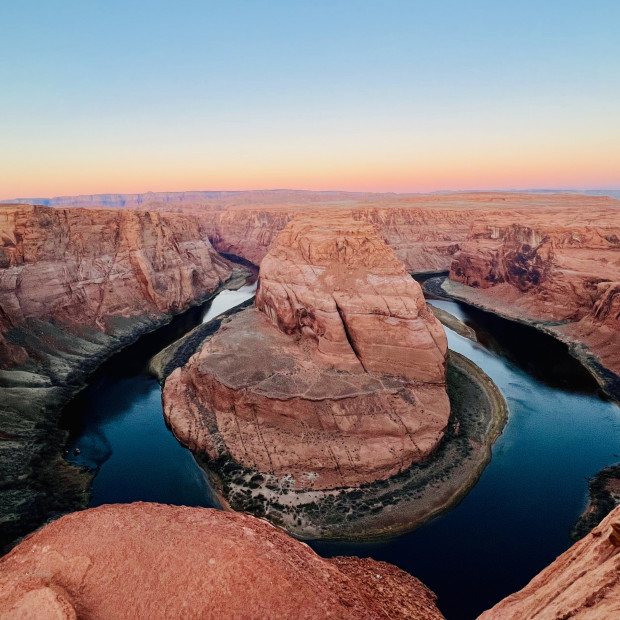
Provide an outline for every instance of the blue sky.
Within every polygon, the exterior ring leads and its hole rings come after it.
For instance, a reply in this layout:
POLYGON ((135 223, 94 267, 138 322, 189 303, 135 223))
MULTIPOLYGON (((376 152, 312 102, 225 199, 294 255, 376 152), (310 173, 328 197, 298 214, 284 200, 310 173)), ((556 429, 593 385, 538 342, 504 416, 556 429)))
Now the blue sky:
POLYGON ((0 101, 0 198, 85 192, 288 187, 410 191, 494 187, 620 187, 620 1, 487 2, 355 1, 98 2, 33 2, 25 0, 0 5, 0 82, 5 86, 0 101))

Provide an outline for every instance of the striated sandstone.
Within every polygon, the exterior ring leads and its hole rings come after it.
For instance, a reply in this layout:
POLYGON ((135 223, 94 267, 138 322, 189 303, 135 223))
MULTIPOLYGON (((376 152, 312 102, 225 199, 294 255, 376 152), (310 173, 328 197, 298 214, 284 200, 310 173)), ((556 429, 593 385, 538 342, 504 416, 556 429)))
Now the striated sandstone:
POLYGON ((319 224, 309 217, 291 221, 261 265, 255 309, 246 310, 230 319, 190 360, 167 379, 163 393, 164 413, 178 439, 195 451, 206 453, 212 459, 229 457, 246 468, 276 476, 290 488, 321 490, 356 486, 391 476, 432 454, 444 434, 450 412, 445 380, 447 342, 442 326, 426 306, 420 288, 371 226, 346 218, 322 218, 319 224))
POLYGON ((0 615, 4 618, 94 618, 330 618, 364 619, 415 618, 421 620, 439 620, 443 617, 436 607, 434 594, 415 578, 389 564, 368 559, 350 558, 322 559, 306 545, 291 538, 266 522, 245 515, 200 508, 173 507, 157 504, 137 503, 128 505, 109 505, 65 516, 27 538, 0 562, 0 615))
MULTIPOLYGON (((0 212, 0 327, 3 332, 20 326, 29 318, 52 320, 62 323, 91 326, 103 332, 113 331, 111 318, 150 314, 157 316, 180 311, 205 294, 212 291, 232 274, 230 266, 213 251, 204 228, 195 217, 145 212, 66 209, 26 206, 1 206, 0 212)), ((11 361, 0 359, 6 365, 11 361)))
POLYGON ((50 516, 84 504, 89 476, 68 465, 60 455, 67 435, 57 427, 61 407, 83 383, 85 377, 116 350, 213 293, 232 274, 232 266, 214 251, 202 223, 192 215, 106 210, 60 209, 23 205, 1 205, 0 210, 0 481, 0 548, 44 522, 50 516))
POLYGON ((569 618, 577 620, 600 620, 620 617, 620 506, 610 514, 589 534, 559 557, 520 591, 511 595, 480 616, 480 620, 556 620, 560 618, 569 618))
POLYGON ((568 212, 549 219, 540 214, 527 225, 514 223, 511 216, 496 220, 477 222, 472 228, 468 241, 463 244, 451 267, 450 280, 465 285, 469 290, 452 286, 450 292, 470 299, 477 304, 513 318, 545 324, 547 329, 569 343, 583 343, 602 365, 616 374, 620 375, 620 203, 609 198, 606 210, 583 212, 568 212))

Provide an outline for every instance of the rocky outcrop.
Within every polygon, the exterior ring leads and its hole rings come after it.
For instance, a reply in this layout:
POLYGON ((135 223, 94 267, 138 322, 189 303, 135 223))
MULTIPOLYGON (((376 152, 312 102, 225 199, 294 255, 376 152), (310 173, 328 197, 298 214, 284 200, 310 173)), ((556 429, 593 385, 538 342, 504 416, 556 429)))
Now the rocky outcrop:
POLYGON ((620 463, 602 469, 588 481, 589 497, 588 505, 571 531, 571 536, 575 541, 584 537, 595 527, 615 508, 620 505, 620 463))
POLYGON ((415 578, 392 565, 368 559, 350 558, 323 559, 306 546, 266 522, 245 515, 206 509, 138 503, 127 505, 108 505, 62 517, 29 537, 0 561, 0 615, 4 618, 192 618, 332 618, 441 620, 434 594, 415 578))
POLYGON ((522 590, 508 597, 480 616, 480 620, 556 620, 561 617, 582 620, 590 619, 595 620, 620 617, 620 508, 617 508, 588 535, 569 549, 538 575, 522 590))
POLYGON ((450 408, 445 386, 446 338, 442 327, 426 306, 420 288, 371 227, 346 219, 333 218, 319 223, 311 219, 294 220, 283 231, 261 267, 255 308, 234 316, 186 365, 169 376, 164 389, 164 413, 178 438, 194 450, 206 452, 212 460, 227 455, 243 466, 287 480, 291 488, 325 489, 356 486, 388 477, 427 457, 438 445, 447 423, 450 408))
POLYGON ((616 374, 620 374, 620 243, 620 202, 610 199, 598 199, 606 204, 590 211, 567 211, 548 215, 540 214, 527 226, 513 221, 512 215, 496 220, 479 221, 472 228, 468 241, 463 244, 451 267, 450 281, 466 285, 467 289, 450 284, 449 292, 510 317, 541 324, 574 347, 579 355, 579 345, 583 343, 599 363, 616 374))
POLYGON ((0 207, 0 536, 0 546, 30 530, 50 516, 84 501, 86 482, 59 455, 66 435, 56 426, 61 406, 83 384, 84 378, 108 356, 143 333, 169 321, 173 314, 211 296, 221 283, 231 277, 232 267, 213 250, 204 227, 195 216, 127 211, 68 209, 16 205, 0 207))
MULTIPOLYGON (((72 209, 60 210, 33 206, 15 207, 0 207, 0 302, 3 333, 19 327, 30 318, 91 327, 106 333, 114 332, 114 317, 129 318, 136 315, 171 313, 184 309, 197 299, 212 291, 231 275, 231 266, 213 251, 204 228, 195 217, 145 212, 72 209)), ((0 363, 9 364, 10 360, 2 359, 0 363)))
POLYGON ((223 477, 230 479, 231 463, 253 476, 254 487, 262 490, 257 501, 278 502, 283 494, 349 489, 388 478, 425 459, 436 449, 444 434, 451 411, 445 383, 447 342, 443 328, 426 305, 420 288, 371 226, 344 217, 296 218, 282 232, 261 265, 256 306, 225 321, 219 331, 203 344, 185 367, 177 369, 167 378, 163 392, 164 414, 176 436, 191 449, 206 456, 223 477), (222 472, 222 462, 230 462, 222 472))

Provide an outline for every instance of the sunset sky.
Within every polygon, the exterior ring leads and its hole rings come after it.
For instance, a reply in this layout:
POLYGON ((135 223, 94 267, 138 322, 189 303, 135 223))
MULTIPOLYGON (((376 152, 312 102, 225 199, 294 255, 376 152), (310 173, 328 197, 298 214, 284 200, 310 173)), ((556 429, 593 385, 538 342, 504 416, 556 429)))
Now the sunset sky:
POLYGON ((465 0, 227 0, 209 1, 22 0, 0 3, 0 199, 87 193, 284 188, 383 191, 426 191, 455 189, 620 188, 620 1, 612 0, 469 1, 465 0))

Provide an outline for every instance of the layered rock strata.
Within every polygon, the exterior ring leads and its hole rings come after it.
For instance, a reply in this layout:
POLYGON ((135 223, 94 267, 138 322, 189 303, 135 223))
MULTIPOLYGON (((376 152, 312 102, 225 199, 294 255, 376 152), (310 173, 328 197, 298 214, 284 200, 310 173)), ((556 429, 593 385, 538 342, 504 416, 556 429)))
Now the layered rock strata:
POLYGON ((57 426, 61 406, 83 383, 85 376, 107 357, 142 333, 170 320, 171 316, 208 297, 232 274, 232 266, 213 250, 204 227, 195 216, 126 211, 68 209, 17 205, 0 207, 0 513, 0 545, 34 528, 51 515, 84 501, 87 479, 65 463, 60 454, 66 436, 57 426))
POLYGON ((450 280, 446 285, 449 293, 506 316, 536 324, 572 345, 573 352, 588 364, 613 393, 620 395, 620 332, 620 205, 610 199, 610 209, 604 216, 593 213, 574 214, 570 222, 563 220, 552 222, 540 219, 527 226, 504 220, 480 222, 473 227, 468 241, 463 244, 451 267, 450 280), (611 370, 617 378, 606 376, 605 369, 611 370))
POLYGON ((108 505, 62 517, 26 539, 0 562, 0 615, 4 618, 73 619, 78 617, 97 618, 337 618, 441 620, 434 594, 412 576, 387 563, 357 558, 320 559, 308 546, 293 539, 266 522, 245 515, 206 509, 139 503, 127 505, 108 505))
POLYGON ((176 436, 193 450, 206 453, 213 460, 227 455, 242 466, 275 476, 292 489, 321 490, 356 486, 388 477, 427 457, 437 447, 446 427, 450 410, 445 383, 447 341, 442 326, 427 308, 420 289, 372 227, 346 219, 334 218, 328 221, 293 220, 281 234, 261 267, 255 307, 231 318, 184 367, 170 374, 163 391, 164 413, 176 436))
POLYGON ((595 620, 620 617, 620 506, 610 514, 589 534, 559 557, 520 591, 511 595, 480 616, 480 620, 555 620, 559 618, 569 618, 577 620, 595 620))

